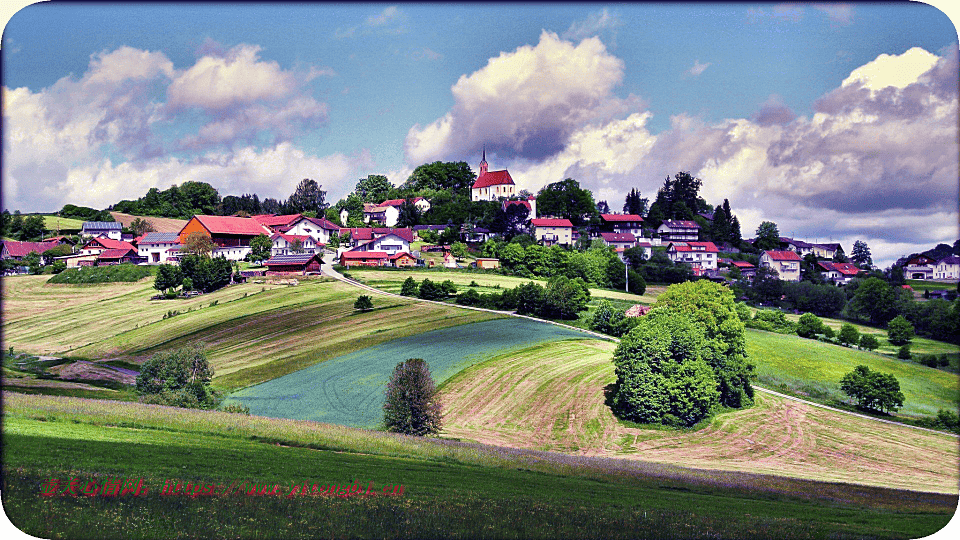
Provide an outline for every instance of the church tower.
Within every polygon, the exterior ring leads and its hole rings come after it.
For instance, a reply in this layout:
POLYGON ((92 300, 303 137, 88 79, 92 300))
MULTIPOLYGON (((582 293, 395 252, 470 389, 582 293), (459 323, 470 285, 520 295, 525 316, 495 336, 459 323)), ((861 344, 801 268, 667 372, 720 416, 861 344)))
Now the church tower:
POLYGON ((480 169, 480 176, 481 176, 487 173, 488 167, 488 163, 486 162, 485 155, 485 146, 483 149, 482 157, 481 161, 479 165, 480 169))

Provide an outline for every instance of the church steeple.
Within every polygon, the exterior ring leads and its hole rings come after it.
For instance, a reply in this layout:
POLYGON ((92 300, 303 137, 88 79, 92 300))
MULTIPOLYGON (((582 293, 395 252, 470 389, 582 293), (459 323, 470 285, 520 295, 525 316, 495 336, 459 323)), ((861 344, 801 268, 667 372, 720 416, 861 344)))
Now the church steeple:
POLYGON ((480 174, 481 176, 487 173, 488 168, 488 164, 485 158, 485 145, 483 148, 482 159, 479 166, 480 166, 480 174))

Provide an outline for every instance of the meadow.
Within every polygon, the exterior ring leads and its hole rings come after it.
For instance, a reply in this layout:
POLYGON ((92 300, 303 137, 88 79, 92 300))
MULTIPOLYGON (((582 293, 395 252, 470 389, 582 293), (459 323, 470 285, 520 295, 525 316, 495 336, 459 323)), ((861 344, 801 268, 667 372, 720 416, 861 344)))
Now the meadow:
POLYGON ((876 422, 757 391, 754 407, 722 412, 694 429, 677 431, 619 421, 605 404, 606 393, 617 378, 609 358, 616 344, 595 340, 570 340, 536 345, 512 354, 506 354, 463 370, 444 384, 441 400, 446 408, 444 435, 486 444, 676 464, 702 469, 767 473, 799 478, 957 493, 959 451, 956 436, 876 422))
POLYGON ((735 538, 907 538, 925 536, 943 527, 953 513, 957 496, 675 467, 664 465, 501 448, 447 440, 419 439, 304 421, 282 420, 136 404, 4 393, 4 508, 13 523, 28 533, 43 537, 96 538, 108 537, 143 538, 243 537, 282 538, 340 537, 377 538, 491 537, 506 538, 687 538, 691 536, 735 538), (139 479, 149 489, 145 496, 40 497, 41 488, 52 478, 104 484, 109 479, 139 479), (160 493, 166 481, 234 485, 236 481, 281 486, 278 496, 165 496, 160 493), (402 495, 391 497, 287 497, 290 486, 302 484, 404 486, 402 495))

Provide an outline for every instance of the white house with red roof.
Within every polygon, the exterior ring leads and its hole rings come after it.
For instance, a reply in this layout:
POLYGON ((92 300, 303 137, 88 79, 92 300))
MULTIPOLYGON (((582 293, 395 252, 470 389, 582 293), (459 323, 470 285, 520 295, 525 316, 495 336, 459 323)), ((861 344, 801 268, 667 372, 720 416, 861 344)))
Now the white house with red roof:
POLYGON ((383 252, 389 255, 393 255, 402 252, 410 253, 410 241, 408 237, 403 237, 394 232, 381 235, 365 242, 359 244, 349 251, 370 251, 383 252))
POLYGON ((473 185, 471 189, 471 201, 496 201, 502 198, 508 198, 516 194, 516 187, 512 178, 507 170, 493 171, 488 171, 488 164, 485 159, 485 150, 484 150, 480 166, 480 173, 473 185))
POLYGON ((328 244, 332 235, 339 235, 341 227, 325 218, 317 218, 302 216, 280 231, 286 234, 301 236, 301 235, 310 236, 317 245, 324 245, 328 244))
POLYGON ((905 264, 903 270, 905 279, 933 279, 934 271, 937 261, 930 257, 925 255, 917 255, 910 258, 905 264))
POLYGON ((317 252, 317 244, 311 236, 305 235, 297 235, 281 233, 273 233, 270 238, 273 243, 271 250, 271 256, 274 257, 282 255, 298 254, 302 253, 311 254, 317 252), (293 251, 298 240, 300 244, 300 251, 293 251))
POLYGON ((633 214, 601 214, 601 227, 606 231, 624 234, 630 234, 636 237, 642 237, 642 227, 643 219, 641 216, 633 214))
POLYGON ((823 270, 824 278, 832 282, 839 284, 846 284, 863 271, 851 263, 841 263, 825 261, 819 261, 818 264, 823 270))
POLYGON ((613 246, 615 248, 628 249, 635 246, 638 239, 632 234, 628 233, 606 232, 601 232, 600 237, 605 244, 609 246, 613 246))
POLYGON ((760 266, 770 268, 777 272, 778 278, 783 281, 800 281, 800 267, 801 257, 795 251, 779 250, 773 251, 764 251, 760 258, 760 266))
POLYGON ((274 231, 250 217, 194 215, 179 232, 179 240, 181 244, 186 244, 187 237, 195 232, 209 236, 215 247, 211 256, 215 257, 221 256, 231 260, 243 260, 246 255, 250 253, 250 244, 251 240, 261 234, 269 237, 274 231))
POLYGON ((698 268, 703 271, 714 270, 718 269, 718 258, 719 250, 713 242, 670 242, 666 249, 666 254, 673 262, 690 264, 694 269, 698 268))
MULTIPOLYGON (((55 248, 58 244, 51 242, 22 242, 11 240, 3 241, 0 247, 0 259, 10 259, 19 261, 30 253, 35 252, 39 255, 48 250, 55 248)), ((44 260, 41 257, 41 266, 44 260)))
POLYGON ((545 246, 560 245, 564 245, 568 246, 574 243, 573 234, 574 231, 573 224, 567 219, 545 218, 531 219, 531 224, 533 228, 533 235, 536 240, 545 246))
POLYGON ((662 241, 668 242, 679 241, 683 242, 688 241, 697 241, 699 238, 699 231, 700 227, 696 222, 687 220, 665 220, 660 226, 657 231, 662 241))
POLYGON ((90 240, 78 250, 78 254, 83 255, 98 255, 102 252, 109 249, 137 249, 131 244, 121 240, 117 240, 105 237, 95 237, 90 240))

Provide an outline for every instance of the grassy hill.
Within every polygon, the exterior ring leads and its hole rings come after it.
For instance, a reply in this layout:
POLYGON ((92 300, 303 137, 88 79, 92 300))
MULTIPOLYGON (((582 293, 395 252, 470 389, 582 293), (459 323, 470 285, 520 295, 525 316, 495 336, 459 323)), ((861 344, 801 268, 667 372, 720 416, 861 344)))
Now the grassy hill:
POLYGON ((510 538, 687 538, 695 536, 735 538, 904 538, 925 536, 944 526, 955 510, 955 496, 703 470, 497 448, 442 440, 426 440, 320 424, 131 404, 4 393, 4 510, 15 525, 35 536, 154 538, 235 537, 280 538, 350 537, 367 538, 487 537, 510 538), (106 481, 132 479, 149 488, 146 494, 114 497, 39 497, 40 490, 52 478, 102 486, 106 481), (293 485, 353 485, 379 490, 403 485, 402 495, 367 497, 287 497, 293 485), (225 495, 193 497, 161 494, 166 482, 212 485, 221 491, 278 486, 276 496, 225 495))

